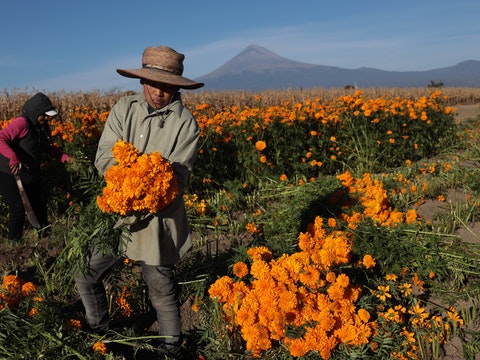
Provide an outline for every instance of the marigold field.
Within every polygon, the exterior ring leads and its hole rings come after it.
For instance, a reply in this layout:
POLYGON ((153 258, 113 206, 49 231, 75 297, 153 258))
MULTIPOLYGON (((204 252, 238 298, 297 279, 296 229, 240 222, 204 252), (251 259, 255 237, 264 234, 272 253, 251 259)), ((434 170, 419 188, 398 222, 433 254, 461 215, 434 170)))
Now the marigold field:
MULTIPOLYGON (((199 154, 184 197, 194 237, 194 248, 180 263, 176 273, 180 290, 185 357, 189 359, 477 359, 480 352, 480 239, 479 174, 480 90, 463 88, 420 88, 412 89, 307 89, 259 92, 183 92, 184 103, 194 113, 201 128, 199 154), (467 107, 473 111, 467 116, 459 111, 467 107)), ((11 246, 6 239, 7 208, 0 202, 0 231, 2 255, 0 287, 0 359, 152 359, 158 338, 147 292, 137 262, 127 259, 106 281, 113 329, 103 336, 86 332, 83 310, 73 282, 73 272, 85 266, 84 255, 90 246, 99 245, 105 252, 114 251, 121 237, 113 226, 124 209, 124 194, 109 194, 108 208, 101 195, 106 184, 93 167, 96 145, 111 107, 125 93, 113 92, 67 93, 47 93, 60 112, 52 122, 53 140, 76 160, 67 166, 52 161, 44 162, 44 182, 48 192, 51 225, 48 238, 44 238, 27 224, 22 244, 11 246)), ((20 113, 22 104, 34 91, 0 92, 0 128, 20 113)), ((165 167, 161 157, 149 157, 142 163, 165 167)), ((127 169, 121 168, 122 181, 136 184, 127 169)), ((119 144, 119 156, 130 150, 127 144, 119 144)), ((174 183, 168 193, 169 202, 177 190, 174 183)))

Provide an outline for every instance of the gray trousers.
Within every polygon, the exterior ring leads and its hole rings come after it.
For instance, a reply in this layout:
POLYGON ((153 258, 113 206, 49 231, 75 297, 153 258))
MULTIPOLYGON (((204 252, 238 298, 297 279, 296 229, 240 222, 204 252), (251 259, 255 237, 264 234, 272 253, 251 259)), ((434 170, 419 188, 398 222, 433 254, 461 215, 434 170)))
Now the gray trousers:
MULTIPOLYGON (((141 262, 143 277, 148 287, 149 298, 153 306, 156 311, 159 329, 159 335, 165 337, 163 342, 173 344, 179 343, 181 336, 181 324, 176 283, 174 279, 174 266, 158 266, 148 265, 141 262)), ((84 273, 75 273, 75 283, 83 304, 85 308, 87 321, 92 330, 99 331, 103 331, 108 330, 109 323, 108 304, 103 280, 116 265, 122 262, 123 258, 119 256, 106 255, 96 251, 89 258, 87 271, 84 273)))

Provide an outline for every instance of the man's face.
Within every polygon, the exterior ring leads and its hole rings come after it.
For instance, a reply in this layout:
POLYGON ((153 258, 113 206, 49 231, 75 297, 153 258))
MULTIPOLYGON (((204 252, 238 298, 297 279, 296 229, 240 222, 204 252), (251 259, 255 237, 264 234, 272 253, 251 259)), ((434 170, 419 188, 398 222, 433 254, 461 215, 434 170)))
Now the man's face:
POLYGON ((52 118, 51 117, 45 114, 42 114, 38 116, 37 119, 38 124, 42 125, 48 123, 48 120, 52 118))
POLYGON ((148 104, 155 109, 160 109, 169 104, 171 100, 175 94, 179 89, 179 87, 150 81, 146 80, 142 80, 144 94, 148 104))

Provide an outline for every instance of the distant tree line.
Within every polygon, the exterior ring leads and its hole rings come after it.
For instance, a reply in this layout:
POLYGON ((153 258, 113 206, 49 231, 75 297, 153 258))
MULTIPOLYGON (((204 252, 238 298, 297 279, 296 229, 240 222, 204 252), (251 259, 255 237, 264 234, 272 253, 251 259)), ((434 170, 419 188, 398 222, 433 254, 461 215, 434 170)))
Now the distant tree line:
POLYGON ((431 80, 429 85, 428 83, 428 87, 438 88, 443 87, 444 83, 442 81, 436 82, 433 80, 431 80))

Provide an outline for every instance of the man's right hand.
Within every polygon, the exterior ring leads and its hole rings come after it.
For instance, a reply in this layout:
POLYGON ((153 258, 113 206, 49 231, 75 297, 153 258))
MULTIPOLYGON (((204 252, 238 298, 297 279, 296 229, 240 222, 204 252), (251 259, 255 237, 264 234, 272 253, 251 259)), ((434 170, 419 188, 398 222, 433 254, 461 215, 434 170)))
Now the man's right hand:
POLYGON ((18 163, 14 164, 11 164, 10 167, 11 172, 13 175, 17 175, 19 171, 20 167, 20 164, 18 163))

